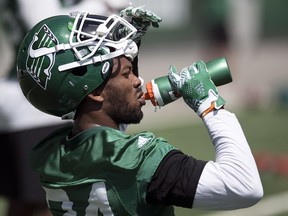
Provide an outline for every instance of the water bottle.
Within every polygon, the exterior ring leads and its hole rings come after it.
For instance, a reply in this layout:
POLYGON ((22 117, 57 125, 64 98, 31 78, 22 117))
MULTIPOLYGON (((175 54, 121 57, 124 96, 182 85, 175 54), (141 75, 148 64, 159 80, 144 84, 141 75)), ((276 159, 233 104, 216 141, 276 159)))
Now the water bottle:
MULTIPOLYGON (((146 84, 146 88, 147 92, 145 94, 145 98, 146 100, 150 100, 153 105, 156 106, 163 106, 172 102, 180 98, 181 96, 177 91, 173 90, 172 84, 171 83, 167 75, 152 80, 146 84)), ((216 86, 219 86, 232 82, 232 78, 228 64, 225 58, 224 57, 220 57, 212 60, 206 63, 206 65, 209 75, 210 73, 211 78, 216 86)))

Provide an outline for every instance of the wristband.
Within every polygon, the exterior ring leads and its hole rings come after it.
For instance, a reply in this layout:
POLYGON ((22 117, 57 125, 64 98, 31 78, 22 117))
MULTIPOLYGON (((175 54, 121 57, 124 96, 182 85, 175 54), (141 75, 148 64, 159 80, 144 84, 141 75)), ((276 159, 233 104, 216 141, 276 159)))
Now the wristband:
MULTIPOLYGON (((212 105, 201 114, 201 118, 203 118, 209 113, 218 109, 215 108, 215 101, 214 101, 210 104, 212 105)), ((224 106, 223 106, 219 109, 224 109, 224 106)))

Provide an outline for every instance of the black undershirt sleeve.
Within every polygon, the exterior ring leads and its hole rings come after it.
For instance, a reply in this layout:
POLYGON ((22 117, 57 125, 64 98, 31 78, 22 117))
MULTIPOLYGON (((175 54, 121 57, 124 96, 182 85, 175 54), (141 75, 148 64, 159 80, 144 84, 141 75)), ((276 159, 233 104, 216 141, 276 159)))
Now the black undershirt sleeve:
POLYGON ((156 204, 171 205, 189 208, 192 208, 195 195, 199 179, 204 168, 207 162, 205 161, 197 160, 190 156, 188 156, 177 150, 173 150, 164 157, 152 178, 147 188, 146 201, 150 204, 156 204))

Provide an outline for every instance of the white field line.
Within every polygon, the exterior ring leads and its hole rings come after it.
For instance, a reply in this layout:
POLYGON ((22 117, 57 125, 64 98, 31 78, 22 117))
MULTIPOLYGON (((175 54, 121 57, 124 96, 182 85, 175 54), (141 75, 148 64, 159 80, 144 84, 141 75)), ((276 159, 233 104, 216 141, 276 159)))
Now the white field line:
POLYGON ((257 216, 273 216, 281 213, 288 212, 288 192, 283 192, 285 193, 282 193, 264 198, 257 204, 256 205, 249 208, 245 209, 230 211, 223 211, 215 213, 209 214, 205 214, 205 216, 246 216, 250 215, 257 216))

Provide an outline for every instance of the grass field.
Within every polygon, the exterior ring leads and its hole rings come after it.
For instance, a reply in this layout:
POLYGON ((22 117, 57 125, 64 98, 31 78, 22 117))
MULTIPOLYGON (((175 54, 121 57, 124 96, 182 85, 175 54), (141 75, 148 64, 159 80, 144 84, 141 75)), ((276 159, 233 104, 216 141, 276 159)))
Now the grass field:
MULTIPOLYGON (((268 111, 252 110, 236 113, 241 124, 255 156, 259 155, 274 155, 275 159, 281 156, 288 158, 288 143, 287 139, 288 129, 288 109, 275 109, 268 111)), ((171 144, 177 144, 177 147, 186 153, 200 159, 213 160, 213 149, 208 135, 204 126, 199 119, 199 123, 188 125, 183 125, 176 128, 151 130, 158 136, 166 137, 171 144)), ((261 177, 264 188, 265 195, 263 201, 274 195, 276 195, 288 191, 288 175, 279 174, 276 170, 270 169, 268 167, 266 171, 261 172, 261 177)), ((212 215, 212 211, 191 210, 176 208, 176 216, 188 216, 212 215)), ((5 200, 0 199, 0 216, 5 216, 4 212, 5 208, 5 200)), ((273 214, 264 214, 266 215, 281 216, 288 215, 288 208, 287 211, 273 214)), ((282 206, 287 206, 287 199, 284 199, 277 202, 277 205, 282 206)), ((242 213, 237 211, 237 215, 258 215, 256 214, 242 213)), ((228 212, 228 216, 235 216, 236 212, 228 212)), ((275 207, 277 210, 277 206, 265 206, 270 208, 275 207)))

